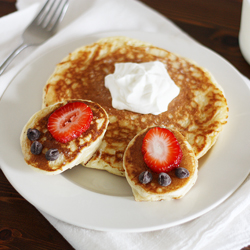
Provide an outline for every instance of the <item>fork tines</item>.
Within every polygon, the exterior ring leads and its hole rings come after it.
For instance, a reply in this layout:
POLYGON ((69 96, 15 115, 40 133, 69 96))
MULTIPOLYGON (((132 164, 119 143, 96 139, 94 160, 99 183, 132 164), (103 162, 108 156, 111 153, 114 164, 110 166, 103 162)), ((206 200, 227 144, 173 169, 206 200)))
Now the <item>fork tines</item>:
POLYGON ((44 28, 49 31, 52 31, 59 21, 61 21, 68 8, 69 0, 47 0, 41 9, 36 17, 33 21, 34 23, 35 21, 37 25, 41 25, 44 28))

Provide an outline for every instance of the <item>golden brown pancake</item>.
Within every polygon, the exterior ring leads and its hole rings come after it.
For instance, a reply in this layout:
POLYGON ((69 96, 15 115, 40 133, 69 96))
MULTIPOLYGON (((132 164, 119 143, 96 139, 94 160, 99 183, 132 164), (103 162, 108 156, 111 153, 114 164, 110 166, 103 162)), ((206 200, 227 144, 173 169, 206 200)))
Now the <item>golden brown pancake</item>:
POLYGON ((83 162, 87 163, 99 147, 108 125, 108 116, 104 109, 99 104, 89 101, 77 99, 77 100, 63 101, 42 109, 33 115, 24 127, 20 138, 21 146, 25 161, 29 165, 33 168, 47 174, 51 174, 53 175, 58 174, 83 162), (49 117, 55 110, 70 102, 75 102, 73 101, 83 102, 91 108, 93 114, 93 118, 89 128, 77 138, 74 139, 66 143, 61 143, 55 140, 47 129, 47 125, 49 117), (30 150, 33 141, 29 140, 27 136, 28 128, 40 130, 41 134, 38 140, 43 146, 42 152, 38 155, 32 154, 30 150), (50 149, 58 149, 60 156, 54 161, 48 161, 45 156, 45 153, 50 149))
POLYGON ((48 106, 56 102, 72 98, 78 98, 91 100, 100 104, 106 110, 109 115, 109 125, 100 148, 88 163, 86 167, 104 169, 114 174, 124 176, 124 170, 122 164, 123 155, 126 147, 131 139, 140 131, 150 126, 161 125, 180 131, 191 145, 197 158, 201 157, 212 147, 227 121, 228 113, 228 108, 226 99, 221 88, 209 72, 188 59, 179 56, 166 50, 138 40, 125 37, 108 37, 100 40, 93 44, 81 47, 70 54, 61 61, 58 65, 44 88, 43 101, 43 107, 48 106), (180 89, 180 93, 169 105, 167 111, 158 115, 134 113, 126 110, 118 110, 113 108, 111 96, 109 90, 104 85, 104 80, 105 76, 114 72, 114 64, 120 62, 130 62, 139 63, 151 61, 159 61, 165 64, 167 70, 171 78, 180 89))
POLYGON ((175 199, 179 199, 183 197, 192 187, 195 183, 197 179, 198 171, 198 161, 195 156, 191 146, 183 136, 178 131, 174 130, 170 131, 173 133, 180 145, 183 155, 181 162, 179 166, 185 168, 189 171, 189 177, 183 179, 177 178, 175 174, 175 170, 172 170, 167 173, 171 179, 171 184, 168 186, 163 186, 159 185, 158 180, 158 174, 149 169, 143 159, 143 155, 141 151, 143 138, 149 130, 151 128, 146 128, 148 129, 143 130, 133 138, 126 148, 124 155, 123 164, 125 171, 126 178, 131 187, 136 201, 155 201, 175 199), (139 175, 144 171, 148 171, 152 174, 153 178, 151 182, 146 184, 142 184, 139 180, 139 175))

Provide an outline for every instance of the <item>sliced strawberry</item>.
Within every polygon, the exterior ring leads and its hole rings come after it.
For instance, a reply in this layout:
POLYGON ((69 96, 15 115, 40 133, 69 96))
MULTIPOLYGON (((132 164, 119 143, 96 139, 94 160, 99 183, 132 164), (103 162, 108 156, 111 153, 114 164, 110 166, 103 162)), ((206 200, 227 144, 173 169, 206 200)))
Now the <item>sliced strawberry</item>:
POLYGON ((85 103, 79 102, 73 102, 65 105, 59 108, 52 113, 49 118, 47 127, 54 139, 62 143, 66 143, 78 137, 89 128, 93 117, 92 110, 85 103))
POLYGON ((179 165, 182 158, 182 151, 178 142, 176 138, 172 132, 165 128, 155 127, 147 132, 143 140, 142 147, 142 151, 145 162, 149 168, 153 171, 157 173, 170 171, 175 168, 179 165))

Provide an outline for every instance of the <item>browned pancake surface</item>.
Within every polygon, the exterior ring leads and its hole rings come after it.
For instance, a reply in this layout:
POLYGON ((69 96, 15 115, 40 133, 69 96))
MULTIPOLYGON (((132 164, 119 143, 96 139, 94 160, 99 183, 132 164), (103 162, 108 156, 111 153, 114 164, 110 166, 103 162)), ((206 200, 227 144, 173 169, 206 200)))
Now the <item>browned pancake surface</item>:
POLYGON ((227 103, 222 91, 212 78, 208 72, 187 59, 178 56, 168 51, 140 41, 121 37, 104 39, 94 44, 82 47, 65 58, 57 67, 54 73, 47 83, 44 89, 44 105, 47 106, 56 102, 71 98, 78 98, 91 100, 100 104, 107 112, 109 116, 110 122, 101 148, 92 159, 89 164, 95 159, 100 159, 112 168, 116 168, 120 171, 120 175, 124 175, 122 164, 122 159, 124 151, 128 143, 139 131, 150 126, 161 125, 178 130, 185 136, 193 148, 195 154, 199 159, 213 145, 222 127, 227 121, 227 114, 228 112, 227 103), (167 111, 159 115, 143 114, 134 113, 126 110, 118 110, 113 108, 111 103, 112 99, 109 91, 104 85, 104 80, 105 76, 114 72, 114 64, 120 62, 131 62, 140 63, 160 60, 166 67, 170 76, 180 89, 180 94, 170 103, 167 111))

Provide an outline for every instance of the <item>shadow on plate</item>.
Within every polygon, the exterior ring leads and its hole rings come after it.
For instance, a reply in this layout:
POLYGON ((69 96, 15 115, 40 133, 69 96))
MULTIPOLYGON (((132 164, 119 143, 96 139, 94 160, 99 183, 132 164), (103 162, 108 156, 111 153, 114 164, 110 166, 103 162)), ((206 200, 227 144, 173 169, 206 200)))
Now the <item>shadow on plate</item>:
POLYGON ((93 169, 87 168, 79 164, 70 170, 65 171, 62 175, 68 180, 81 187, 94 192, 107 195, 116 196, 133 196, 130 186, 127 182, 125 177, 122 177, 114 175, 102 170, 93 169))

